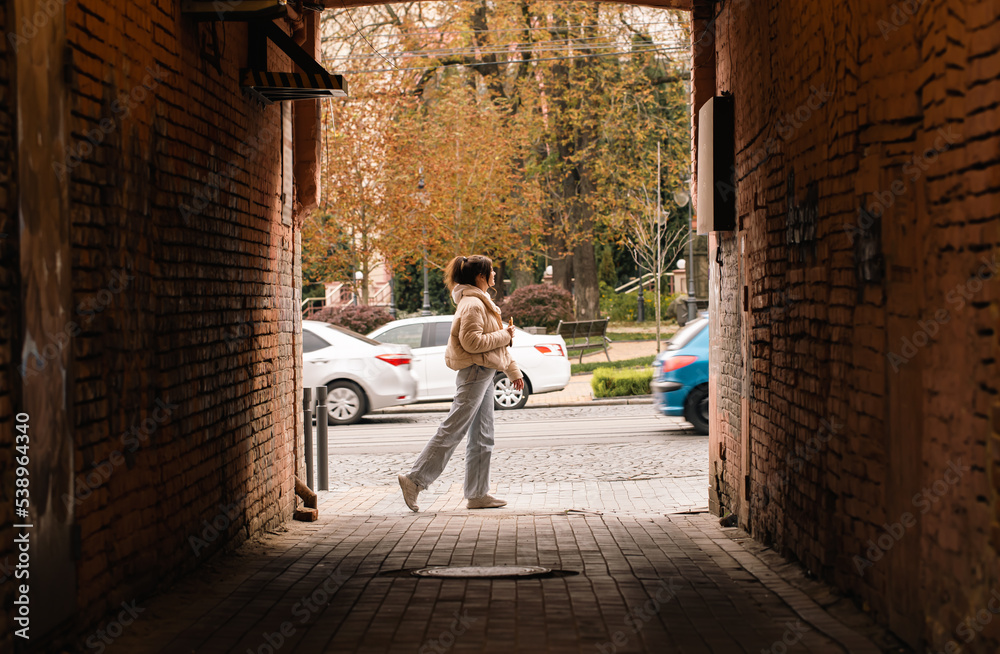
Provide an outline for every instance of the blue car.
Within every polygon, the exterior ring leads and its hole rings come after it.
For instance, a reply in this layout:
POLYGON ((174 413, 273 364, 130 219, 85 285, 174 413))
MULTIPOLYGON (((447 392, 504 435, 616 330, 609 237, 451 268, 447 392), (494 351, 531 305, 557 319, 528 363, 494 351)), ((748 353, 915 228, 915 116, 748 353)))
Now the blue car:
POLYGON ((708 418, 709 402, 708 393, 709 334, 708 318, 700 317, 681 328, 668 343, 667 348, 656 357, 653 366, 654 374, 651 388, 656 408, 667 416, 682 416, 693 425, 698 433, 707 434, 709 429, 708 418))

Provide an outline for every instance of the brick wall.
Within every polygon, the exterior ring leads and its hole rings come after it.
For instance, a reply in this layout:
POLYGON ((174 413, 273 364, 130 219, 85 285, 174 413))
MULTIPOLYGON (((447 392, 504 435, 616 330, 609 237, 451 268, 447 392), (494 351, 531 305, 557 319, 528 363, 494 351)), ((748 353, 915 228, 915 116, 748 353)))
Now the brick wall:
MULTIPOLYGON (((242 24, 197 24, 180 16, 179 2, 83 1, 66 5, 66 31, 70 45, 70 110, 66 159, 55 164, 68 180, 71 209, 73 339, 69 406, 74 437, 76 482, 75 513, 81 544, 77 565, 78 617, 63 633, 79 633, 123 601, 139 600, 214 554, 289 519, 295 504, 293 489, 301 388, 299 231, 281 221, 281 105, 263 107, 240 92, 237 72, 247 62, 247 30, 242 24)), ((12 388, 20 382, 12 365, 15 283, 11 241, 0 239, 0 468, 10 471, 12 388)), ((0 564, 11 555, 11 474, 0 489, 0 564)), ((16 232, 8 220, 11 147, 0 149, 0 232, 16 232)), ((11 116, 4 92, 0 110, 0 139, 11 140, 11 116)), ((269 70, 290 70, 289 61, 271 45, 269 70)), ((7 88, 7 57, 0 58, 0 87, 7 88)), ((0 583, 5 606, 10 606, 11 583, 0 583)), ((7 651, 11 640, 0 640, 0 649, 7 651)))
POLYGON ((1000 579, 1000 455, 997 364, 1000 285, 990 268, 1000 246, 1000 138, 995 107, 1000 93, 1000 15, 995 3, 862 2, 801 4, 778 0, 761 3, 734 2, 696 4, 696 12, 716 8, 716 88, 735 98, 739 231, 716 235, 722 266, 712 250, 713 364, 712 484, 721 510, 735 511, 753 534, 849 592, 910 643, 939 651, 954 639, 970 652, 995 652, 1000 644, 998 621, 966 644, 959 634, 963 620, 985 608, 1000 579), (749 503, 743 505, 744 474, 750 475, 749 503), (949 474, 949 461, 970 467, 949 474))

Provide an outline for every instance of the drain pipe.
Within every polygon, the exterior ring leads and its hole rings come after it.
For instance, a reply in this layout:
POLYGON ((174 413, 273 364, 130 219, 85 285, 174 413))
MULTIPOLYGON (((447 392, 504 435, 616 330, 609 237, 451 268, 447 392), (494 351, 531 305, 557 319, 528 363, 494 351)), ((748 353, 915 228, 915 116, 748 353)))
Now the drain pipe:
POLYGON ((327 397, 328 389, 324 386, 316 387, 317 399, 316 414, 317 438, 317 488, 324 491, 329 490, 328 451, 328 418, 327 397))
POLYGON ((303 388, 303 418, 305 450, 306 484, 309 488, 314 488, 314 451, 313 438, 312 415, 312 388, 303 388))
POLYGON ((295 494, 303 500, 304 508, 296 508, 293 518, 300 521, 314 521, 318 519, 317 495, 311 488, 313 484, 313 438, 312 415, 312 388, 303 388, 303 422, 305 441, 305 451, 306 483, 303 483, 299 477, 295 476, 295 494))

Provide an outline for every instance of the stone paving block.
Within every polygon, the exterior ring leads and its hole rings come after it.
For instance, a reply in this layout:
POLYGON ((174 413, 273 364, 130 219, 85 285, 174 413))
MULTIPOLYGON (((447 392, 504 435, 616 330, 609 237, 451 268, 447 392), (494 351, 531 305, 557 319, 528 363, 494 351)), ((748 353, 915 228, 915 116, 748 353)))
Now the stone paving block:
MULTIPOLYGON (((198 597, 185 597, 204 613, 177 620, 153 619, 137 643, 126 633, 108 651, 160 651, 251 652, 293 620, 295 632, 285 638, 283 652, 415 652, 431 642, 451 643, 454 652, 726 652, 759 651, 780 640, 786 622, 798 616, 775 595, 762 598, 750 591, 758 582, 732 576, 731 555, 697 528, 701 516, 632 515, 561 515, 548 513, 474 512, 438 515, 405 513, 395 507, 389 515, 337 516, 340 493, 321 493, 320 521, 307 525, 292 523, 287 532, 268 538, 267 555, 241 557, 219 573, 221 582, 247 567, 258 569, 216 596, 208 588, 198 597), (562 578, 521 580, 442 580, 379 576, 417 558, 463 563, 508 564, 527 558, 573 569, 581 574, 562 578), (341 568, 349 576, 306 616, 293 615, 294 603, 319 588, 327 576, 341 568), (455 617, 465 615, 470 623, 458 633, 455 617), (406 553, 419 547, 423 554, 406 553)), ((831 652, 846 651, 816 632, 802 651, 831 652)), ((181 595, 166 594, 150 602, 159 614, 181 595)))
MULTIPOLYGON (((768 571, 719 530, 711 516, 679 514, 707 504, 703 454, 687 457, 705 442, 700 438, 689 451, 684 441, 664 443, 676 458, 669 466, 650 465, 646 442, 604 449, 603 459, 586 449, 539 448, 539 452, 510 451, 522 463, 497 476, 494 493, 509 500, 504 509, 475 511, 465 510, 460 479, 447 479, 419 497, 423 511, 414 514, 404 506, 393 476, 374 484, 358 483, 319 493, 320 520, 311 523, 291 522, 286 529, 250 543, 238 555, 219 558, 196 579, 185 580, 170 592, 150 600, 144 624, 125 633, 108 652, 258 652, 284 632, 280 652, 497 652, 504 654, 551 652, 760 652, 780 640, 788 623, 808 615, 822 623, 819 607, 798 605, 803 598, 787 592, 792 608, 745 569, 768 571), (436 579, 409 577, 406 571, 429 565, 505 565, 518 563, 550 567, 569 575, 526 580, 436 579), (569 465, 560 479, 549 479, 544 450, 551 456, 576 456, 580 466, 569 465)), ((848 652, 822 629, 812 629, 798 646, 802 652, 848 652)))

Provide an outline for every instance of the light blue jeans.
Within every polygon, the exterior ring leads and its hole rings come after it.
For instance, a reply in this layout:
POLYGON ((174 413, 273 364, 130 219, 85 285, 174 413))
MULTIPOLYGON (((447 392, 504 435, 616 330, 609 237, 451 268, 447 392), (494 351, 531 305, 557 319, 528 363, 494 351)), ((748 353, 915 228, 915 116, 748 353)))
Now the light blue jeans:
POLYGON ((495 370, 474 364, 458 372, 456 394, 449 413, 418 457, 408 476, 414 482, 422 487, 427 487, 439 477, 463 436, 468 435, 464 494, 466 499, 479 498, 489 493, 491 455, 494 445, 494 419, 493 384, 495 370))

